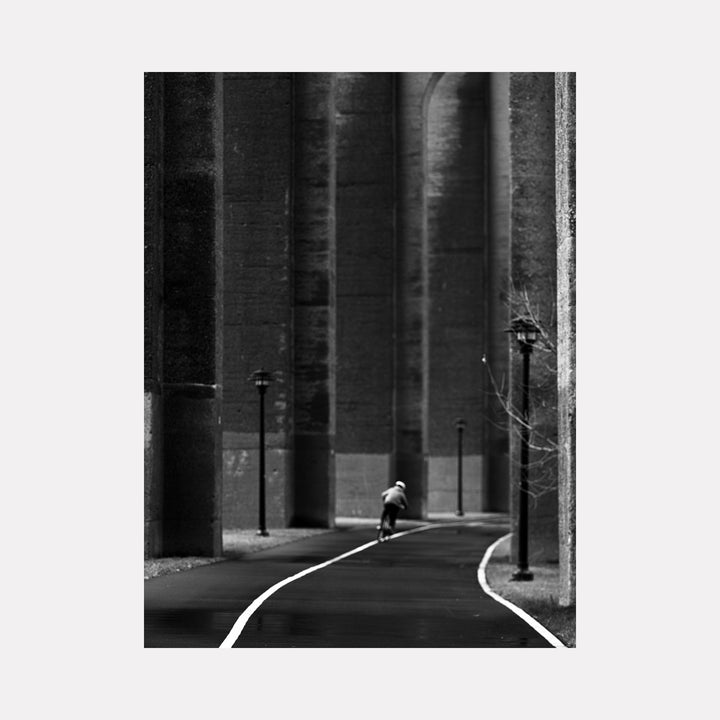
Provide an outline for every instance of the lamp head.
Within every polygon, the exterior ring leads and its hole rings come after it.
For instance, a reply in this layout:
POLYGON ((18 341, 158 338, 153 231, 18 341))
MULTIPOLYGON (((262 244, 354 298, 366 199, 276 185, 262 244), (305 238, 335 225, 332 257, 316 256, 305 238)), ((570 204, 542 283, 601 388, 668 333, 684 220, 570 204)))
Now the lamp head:
POLYGON ((254 371, 250 377, 250 378, 258 389, 265 388, 273 381, 272 374, 262 369, 254 371))
POLYGON ((532 346, 536 341, 540 333, 540 329, 530 318, 522 316, 516 316, 511 322, 509 328, 505 331, 515 333, 517 339, 521 346, 532 346))

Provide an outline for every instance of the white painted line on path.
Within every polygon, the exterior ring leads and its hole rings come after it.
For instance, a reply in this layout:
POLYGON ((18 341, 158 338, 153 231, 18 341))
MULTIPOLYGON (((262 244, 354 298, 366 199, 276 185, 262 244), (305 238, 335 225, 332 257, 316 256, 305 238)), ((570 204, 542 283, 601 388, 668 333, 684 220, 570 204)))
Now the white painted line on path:
MULTIPOLYGON (((227 636, 219 647, 224 648, 232 648, 250 618, 263 602, 278 590, 286 585, 311 573, 321 569, 350 556, 378 544, 378 540, 373 540, 325 562, 306 569, 275 584, 255 599, 237 619, 227 636)), ((430 524, 393 534, 392 539, 437 527, 442 527, 442 524, 430 524)))
POLYGON ((504 605, 514 612, 552 645, 557 648, 566 648, 564 644, 534 618, 520 608, 493 592, 488 585, 485 570, 494 550, 499 544, 512 535, 512 532, 495 541, 493 544, 489 546, 478 568, 477 576, 482 589, 491 597, 498 602, 504 605))

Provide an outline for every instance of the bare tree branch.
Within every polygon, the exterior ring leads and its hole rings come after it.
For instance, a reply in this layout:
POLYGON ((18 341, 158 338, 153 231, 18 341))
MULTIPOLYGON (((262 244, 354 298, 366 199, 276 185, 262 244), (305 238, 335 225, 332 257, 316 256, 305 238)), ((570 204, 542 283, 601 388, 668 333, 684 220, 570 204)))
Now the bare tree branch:
MULTIPOLYGON (((509 432, 512 437, 524 441, 525 431, 529 431, 528 447, 532 452, 532 459, 525 466, 533 471, 528 486, 528 493, 536 502, 542 495, 557 489, 557 477, 556 466, 559 446, 557 442, 543 433, 512 403, 504 374, 500 386, 496 380, 486 356, 481 359, 488 372, 490 387, 488 395, 493 395, 499 406, 504 422, 498 422, 491 418, 487 418, 492 425, 509 432)), ((539 337, 535 344, 537 366, 541 369, 535 388, 541 395, 555 388, 557 374, 557 347, 554 335, 551 329, 555 327, 554 305, 549 308, 550 323, 543 322, 543 314, 539 305, 533 303, 526 288, 518 289, 512 283, 504 298, 513 316, 526 318, 539 329, 539 337)), ((510 461, 513 466, 520 465, 512 455, 510 461)), ((542 400, 540 407, 548 408, 546 401, 542 400)), ((531 417, 536 410, 531 409, 531 417)))
MULTIPOLYGON (((530 448, 540 451, 556 451, 558 447, 556 442, 542 434, 531 424, 525 421, 520 411, 512 405, 507 395, 501 392, 498 387, 489 364, 485 355, 482 355, 482 362, 486 366, 491 383, 493 387, 495 396, 502 407, 506 415, 513 420, 517 425, 530 431, 531 437, 529 444, 530 448), (546 446, 534 444, 534 435, 548 445, 546 446)), ((514 427, 510 430, 516 433, 520 436, 519 428, 514 427)))

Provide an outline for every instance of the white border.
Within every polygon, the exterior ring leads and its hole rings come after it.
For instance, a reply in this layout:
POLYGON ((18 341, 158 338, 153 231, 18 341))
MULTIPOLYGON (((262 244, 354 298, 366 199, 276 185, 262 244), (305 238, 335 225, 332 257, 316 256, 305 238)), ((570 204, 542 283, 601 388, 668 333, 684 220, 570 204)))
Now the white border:
POLYGON ((496 547, 507 538, 511 537, 512 533, 508 533, 494 542, 493 544, 488 547, 482 560, 478 568, 477 576, 482 589, 491 597, 498 602, 504 605, 514 612, 556 648, 567 648, 562 642, 543 626, 534 618, 524 611, 507 600, 501 597, 492 591, 488 585, 485 570, 491 556, 496 547))

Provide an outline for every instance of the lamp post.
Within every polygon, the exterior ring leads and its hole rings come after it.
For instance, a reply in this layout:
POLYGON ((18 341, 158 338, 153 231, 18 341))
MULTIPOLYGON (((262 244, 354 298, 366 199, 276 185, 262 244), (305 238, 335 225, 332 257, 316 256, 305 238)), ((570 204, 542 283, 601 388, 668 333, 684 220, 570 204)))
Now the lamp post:
POLYGON ((455 514, 458 516, 464 516, 463 507, 462 460, 462 444, 463 432, 466 426, 465 420, 461 418, 457 418, 455 421, 455 426, 458 433, 458 445, 457 494, 457 510, 455 514))
POLYGON ((259 521, 257 535, 264 536, 268 536, 269 534, 266 528, 265 509, 265 452, 264 429, 264 397, 268 386, 273 379, 270 373, 261 369, 254 372, 250 378, 254 383, 258 391, 260 400, 259 435, 259 499, 258 503, 259 511, 259 521))
POLYGON ((532 349, 540 331, 536 324, 526 317, 516 317, 511 321, 511 325, 507 332, 513 332, 516 336, 523 359, 522 405, 521 446, 520 470, 519 521, 518 567, 512 576, 512 580, 521 581, 528 581, 533 579, 533 574, 528 568, 528 466, 529 444, 529 362, 532 349))

